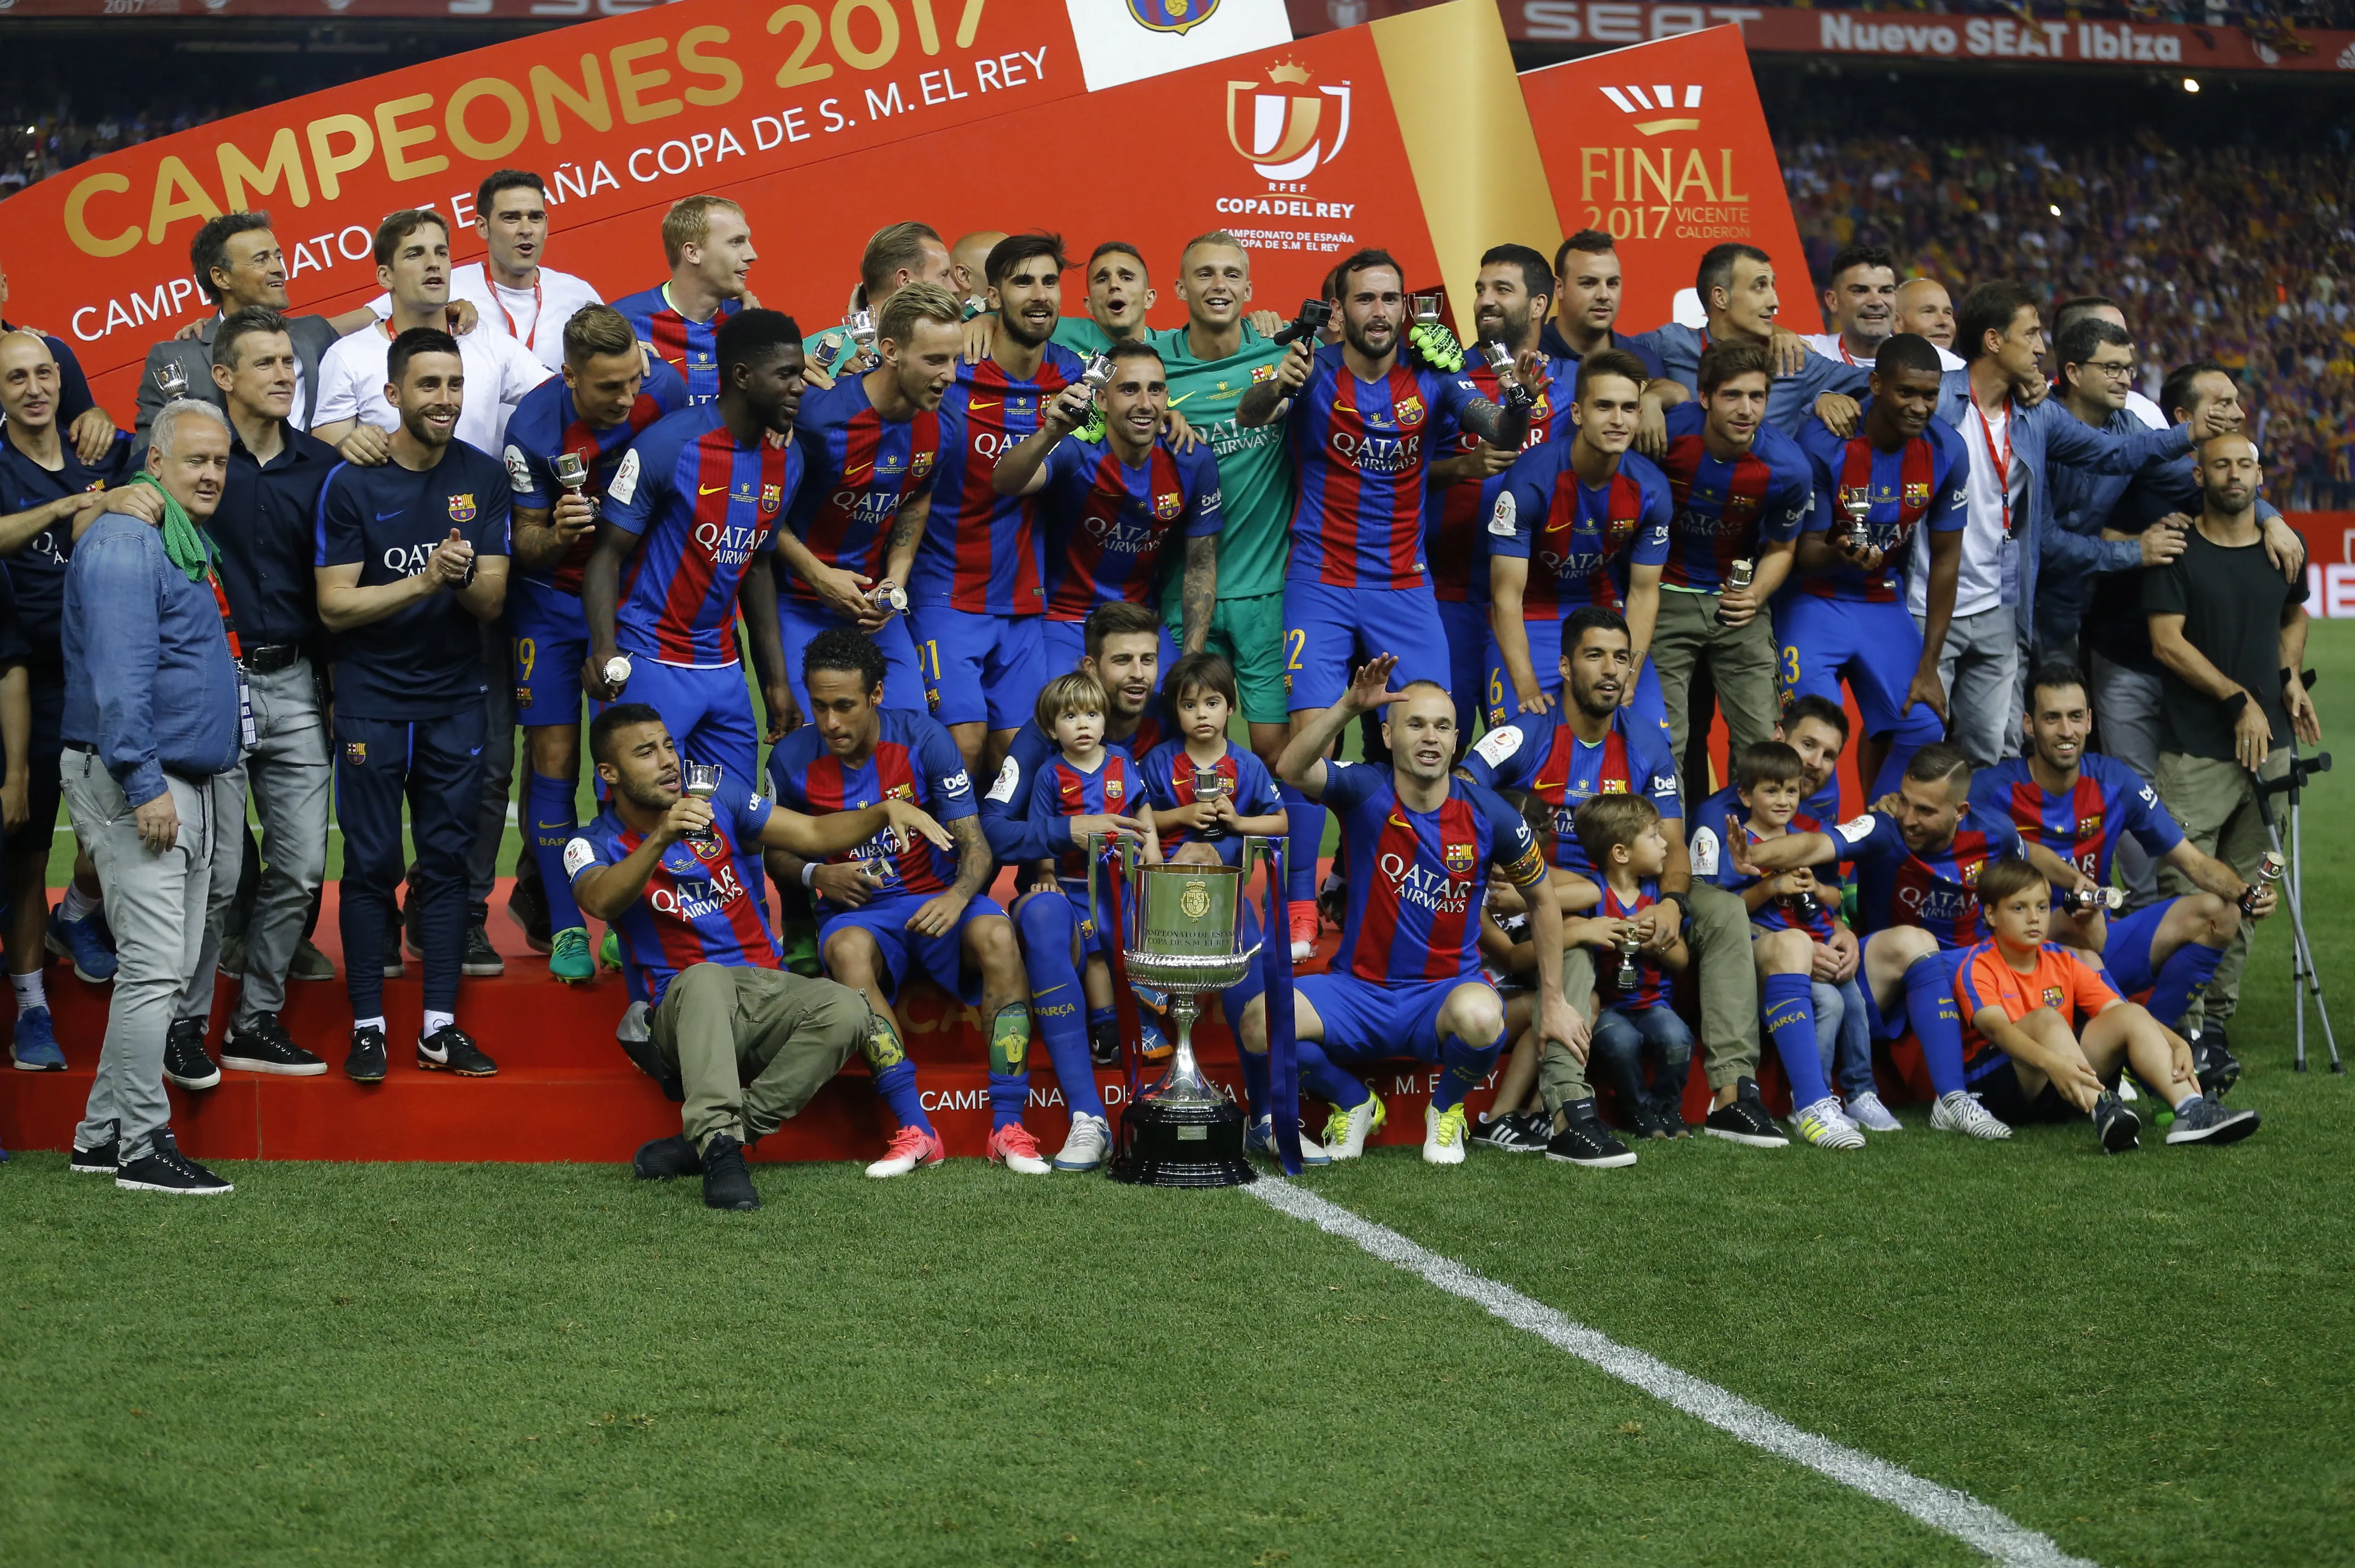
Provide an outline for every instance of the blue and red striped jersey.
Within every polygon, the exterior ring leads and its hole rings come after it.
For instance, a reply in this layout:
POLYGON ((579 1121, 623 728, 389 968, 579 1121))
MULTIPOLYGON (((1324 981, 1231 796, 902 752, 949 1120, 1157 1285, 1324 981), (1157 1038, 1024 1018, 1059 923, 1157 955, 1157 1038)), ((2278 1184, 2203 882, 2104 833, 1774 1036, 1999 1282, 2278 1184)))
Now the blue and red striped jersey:
MULTIPOLYGON (((1745 842, 1754 847, 1765 839, 1749 824, 1747 811, 1731 787, 1709 798, 1695 812, 1687 843, 1693 875, 1737 895, 1746 894, 1760 879, 1736 873, 1721 848, 1728 815, 1741 822, 1745 842)), ((1818 889, 1812 916, 1804 918, 1783 898, 1774 898, 1751 912, 1751 923, 1768 930, 1802 929, 1818 942, 1828 943, 1834 933, 1834 922, 1843 895, 1835 864, 1816 867, 1818 889)), ((1796 813, 1785 830, 1793 834, 1828 832, 1818 820, 1803 811, 1796 813)))
POLYGON ((1067 436, 1049 455, 1046 482, 1038 495, 1046 542, 1047 614, 1051 620, 1082 621, 1100 604, 1121 601, 1157 607, 1166 573, 1181 569, 1183 551, 1170 549, 1172 538, 1215 537, 1224 526, 1216 460, 1208 442, 1181 454, 1157 440, 1141 466, 1130 467, 1111 450, 1108 440, 1090 442, 1067 436))
MULTIPOLYGON (((880 580, 891 526, 901 505, 928 492, 940 450, 939 412, 921 412, 905 420, 885 419, 871 404, 860 376, 850 376, 827 389, 805 392, 795 418, 795 447, 803 451, 807 472, 795 494, 787 527, 824 565, 880 580)), ((814 588, 778 560, 773 563, 783 594, 808 606, 820 602, 814 588)))
MULTIPOLYGON (((881 732, 867 760, 854 764, 833 754, 814 725, 804 725, 773 748, 769 764, 770 786, 778 802, 798 811, 817 815, 871 807, 891 798, 910 801, 943 824, 976 814, 976 802, 962 756, 945 728, 925 715, 888 707, 879 711, 881 732)), ((836 863, 862 863, 879 894, 907 892, 928 895, 943 892, 954 882, 960 859, 917 835, 905 850, 893 851, 884 832, 829 858, 836 863)))
POLYGON ((1793 578, 1797 589, 1818 597, 1854 602, 1891 602, 1902 596, 1894 580, 1904 565, 1903 556, 1916 525, 1939 533, 1960 531, 1966 524, 1969 458, 1960 432, 1934 418, 1921 434, 1895 451, 1881 451, 1864 433, 1860 410, 1857 435, 1842 440, 1812 416, 1799 432, 1799 443, 1810 460, 1815 494, 1813 514, 1804 529, 1810 533, 1846 529, 1849 521, 1840 503, 1843 490, 1867 489, 1871 505, 1863 524, 1867 542, 1882 551, 1882 564, 1870 575, 1843 561, 1828 572, 1814 572, 1793 578))
POLYGON ((1623 610, 1630 564, 1663 565, 1668 557, 1672 499, 1668 480, 1652 461, 1632 451, 1621 455, 1613 477, 1594 487, 1582 482, 1572 462, 1572 441, 1565 438, 1526 451, 1514 461, 1494 491, 1487 529, 1491 556, 1525 558, 1529 564, 1522 609, 1527 621, 1556 620, 1588 604, 1623 610))
POLYGON ((1636 719, 1625 706, 1614 715, 1611 727, 1600 743, 1590 745, 1550 715, 1521 714, 1509 724, 1489 730, 1465 757, 1463 766, 1478 783, 1492 789, 1519 789, 1537 795, 1553 808, 1554 828, 1553 863, 1593 878, 1595 874, 1573 830, 1576 808, 1597 794, 1646 794, 1666 820, 1680 822, 1681 808, 1673 760, 1656 723, 1636 719))
POLYGON ((801 443, 779 447, 762 438, 751 447, 739 446, 712 403, 664 417, 637 440, 608 484, 601 525, 615 526, 638 539, 622 571, 616 618, 616 643, 626 653, 676 665, 719 667, 739 662, 735 628, 740 587, 755 556, 773 549, 775 529, 803 475, 801 443))
MULTIPOLYGON (((1034 718, 1026 720, 1009 746, 999 771, 980 802, 980 815, 994 854, 1002 862, 1026 863, 1055 855, 1070 847, 1070 836, 1062 816, 1055 811, 1034 815, 1032 784, 1057 757, 1058 749, 1052 736, 1039 729, 1034 718)), ((1141 715, 1137 728, 1124 739, 1106 738, 1105 746, 1140 762, 1163 743, 1166 733, 1156 704, 1141 715)))
POLYGON ((1348 588, 1389 589, 1427 585, 1423 524, 1430 462, 1445 455, 1459 432, 1461 414, 1482 396, 1467 375, 1445 375, 1397 361, 1385 377, 1362 381, 1346 366, 1341 344, 1317 348, 1307 381, 1293 397, 1286 431, 1297 482, 1287 577, 1348 588))
POLYGON ((1043 406, 1082 375, 1085 366, 1073 352, 1050 343, 1035 377, 1014 379, 993 359, 958 362, 956 382, 946 391, 939 410, 940 457, 928 526, 919 546, 908 589, 918 604, 943 604, 968 614, 1033 615, 1045 609, 1043 542, 1038 531, 1035 496, 997 497, 991 485, 996 461, 1038 429, 1043 406))
POLYGON ((1543 852, 1522 817, 1487 788, 1450 776, 1446 798, 1430 813, 1410 811, 1400 800, 1390 767, 1327 761, 1322 803, 1336 814, 1351 876, 1339 953, 1347 956, 1347 975, 1380 985, 1479 977, 1478 932, 1490 866, 1517 886, 1531 887, 1546 875, 1543 852))
POLYGON ((1944 950, 1966 948, 1988 935, 1976 892, 1979 874, 1989 859, 2023 854, 2020 837, 2007 820, 1973 805, 1965 810, 1947 846, 1918 852, 1907 847, 1895 818, 1875 810, 1835 827, 1830 834, 1843 860, 1853 861, 1857 869, 1859 921, 1867 934, 1893 927, 1914 927, 1929 931, 1944 950))
MULTIPOLYGON (((1672 1004, 1674 978, 1659 965, 1657 955, 1644 951, 1636 956, 1636 984, 1632 991, 1619 991, 1615 979, 1620 961, 1615 949, 1598 949, 1594 958, 1599 998, 1606 1008, 1625 1012, 1640 1012, 1672 1004)), ((1660 900, 1657 878, 1640 878, 1636 895, 1628 900, 1604 880, 1596 879, 1603 896, 1593 912, 1594 917, 1629 921, 1660 900)))
MULTIPOLYGON (((776 969, 780 965, 780 952, 753 897, 738 876, 739 846, 756 843, 774 808, 732 779, 724 779, 711 800, 714 815, 712 842, 702 845, 681 840, 665 852, 638 899, 613 923, 621 948, 628 989, 633 999, 658 1006, 673 978, 698 962, 776 969)), ((645 836, 627 828, 610 808, 567 843, 563 867, 575 883, 590 867, 616 865, 637 849, 645 836)))
POLYGON ((1699 400, 1687 400, 1666 416, 1667 449, 1657 465, 1668 482, 1674 504, 1663 583, 1703 592, 1721 592, 1728 568, 1737 560, 1754 558, 1763 543, 1795 540, 1812 510, 1813 475, 1808 458, 1793 439, 1769 425, 1760 425, 1748 450, 1729 460, 1710 456, 1704 435, 1707 408, 1699 400))
MULTIPOLYGON (((1128 751, 1107 745, 1101 766, 1092 772, 1080 768, 1057 750, 1037 772, 1031 785, 1029 816, 1036 820, 1097 814, 1133 815, 1146 805, 1139 765, 1128 751)), ((1084 846, 1063 849, 1055 855, 1057 874, 1067 891, 1085 896, 1088 858, 1084 846)))
MULTIPOLYGON (((1229 744, 1216 765, 1199 765, 1187 753, 1182 738, 1164 742, 1145 758, 1141 769, 1148 804, 1157 810, 1173 810, 1197 802, 1198 780, 1206 768, 1220 775, 1222 789, 1240 817, 1269 816, 1283 809, 1278 789, 1265 764, 1255 755, 1229 744)), ((1189 830, 1175 827, 1160 830, 1159 836, 1165 858, 1195 836, 1189 830)), ((1234 863, 1240 853, 1241 839, 1231 835, 1209 841, 1228 863, 1234 863)))
POLYGON ((1972 805, 2009 820, 2027 842, 2043 845, 2100 885, 2111 882, 2113 859, 2122 839, 2131 833, 2153 859, 2165 857, 2186 837, 2150 786, 2124 764, 2102 754, 2081 755, 2078 776, 2071 790, 2049 793, 2034 781, 2027 758, 2016 758, 1977 771, 1973 778, 1972 805))
POLYGON ((671 306, 665 284, 614 301, 613 306, 629 323, 640 341, 683 378, 689 405, 706 405, 715 400, 719 388, 715 336, 722 321, 743 308, 739 301, 722 301, 710 322, 690 322, 671 306))
MULTIPOLYGON (((1430 489, 1425 506, 1426 555, 1436 597, 1445 602, 1480 602, 1486 599, 1486 553, 1481 527, 1488 514, 1486 482, 1475 481, 1430 489)), ((1550 355, 1546 359, 1545 383, 1530 413, 1529 429, 1520 450, 1540 446, 1558 433, 1566 440, 1571 426, 1563 413, 1572 405, 1579 361, 1550 355)), ((1467 353, 1465 373, 1483 397, 1499 402, 1497 373, 1476 354, 1467 353)), ((1479 437, 1459 429, 1440 454, 1441 458, 1462 456, 1479 448, 1479 437)))
MULTIPOLYGON (((666 364, 655 362, 623 421, 610 427, 596 427, 581 418, 563 376, 551 376, 525 396, 506 426, 504 458, 517 506, 550 511, 566 492, 552 471, 556 457, 568 452, 581 459, 588 476, 582 493, 599 503, 634 441, 660 418, 687 406, 685 382, 666 364)), ((577 597, 584 567, 596 547, 594 529, 585 532, 556 567, 523 570, 521 577, 577 597)))

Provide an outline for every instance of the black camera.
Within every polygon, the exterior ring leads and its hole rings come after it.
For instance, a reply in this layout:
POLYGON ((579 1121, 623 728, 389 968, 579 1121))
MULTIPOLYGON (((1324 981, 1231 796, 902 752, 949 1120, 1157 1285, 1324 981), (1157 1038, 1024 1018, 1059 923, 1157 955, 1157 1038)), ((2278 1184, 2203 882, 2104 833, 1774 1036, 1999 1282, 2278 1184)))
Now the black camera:
POLYGON ((1278 332, 1271 341, 1278 344, 1286 345, 1304 339, 1314 340, 1329 321, 1333 306, 1327 302, 1319 298, 1304 300, 1298 314, 1292 323, 1278 332))

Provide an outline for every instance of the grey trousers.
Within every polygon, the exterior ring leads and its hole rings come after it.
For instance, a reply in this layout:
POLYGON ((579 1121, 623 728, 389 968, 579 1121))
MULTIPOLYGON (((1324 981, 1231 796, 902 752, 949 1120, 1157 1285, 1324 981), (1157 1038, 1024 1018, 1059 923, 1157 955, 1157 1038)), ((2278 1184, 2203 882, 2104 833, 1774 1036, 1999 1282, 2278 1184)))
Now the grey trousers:
MULTIPOLYGON (((2115 663, 2097 652, 2091 655, 2091 697, 2100 733, 2101 751, 2129 767, 2147 784, 2156 786, 2158 773, 2160 721, 2163 697, 2160 677, 2115 663)), ((2119 842, 2117 859, 2134 910, 2147 906, 2159 897, 2155 863, 2137 840, 2126 834, 2119 842)))
MULTIPOLYGON (((1975 767, 1989 767, 2007 756, 2006 736, 2018 724, 2016 688, 2020 660, 2014 610, 2000 605, 1969 616, 1956 616, 1951 622, 1938 662, 1939 677, 1947 695, 1950 739, 1966 752, 1975 767)), ((1923 618, 1916 617, 1917 626, 1927 631, 1923 618)))
POLYGON ((512 641, 504 621, 480 628, 486 684, 484 778, 475 836, 466 862, 468 899, 474 918, 481 919, 488 909, 497 874, 497 862, 512 800, 517 747, 512 641))
POLYGON ((242 799, 227 774, 198 782, 166 778, 180 826, 175 847, 158 853, 140 842, 131 804, 94 754, 66 750, 59 760, 63 794, 76 834, 96 864, 119 959, 101 1057, 76 1142, 87 1148, 119 1139, 119 1156, 125 1163, 150 1153, 154 1134, 168 1124, 169 1106, 161 1072, 167 1033, 202 944, 215 877, 236 883, 242 849, 242 799))
MULTIPOLYGON (((221 777, 234 780, 238 801, 229 818, 241 825, 248 794, 262 824, 263 872, 246 929, 246 966, 231 1026, 250 1024, 259 1015, 282 1012, 287 975, 324 876, 332 779, 325 726, 313 666, 306 658, 284 670, 249 677, 258 739, 238 770, 221 777)), ((176 1012, 179 1018, 209 1019, 214 999, 219 949, 229 907, 234 903, 240 867, 232 863, 225 876, 217 874, 210 894, 211 906, 198 959, 176 1012)))

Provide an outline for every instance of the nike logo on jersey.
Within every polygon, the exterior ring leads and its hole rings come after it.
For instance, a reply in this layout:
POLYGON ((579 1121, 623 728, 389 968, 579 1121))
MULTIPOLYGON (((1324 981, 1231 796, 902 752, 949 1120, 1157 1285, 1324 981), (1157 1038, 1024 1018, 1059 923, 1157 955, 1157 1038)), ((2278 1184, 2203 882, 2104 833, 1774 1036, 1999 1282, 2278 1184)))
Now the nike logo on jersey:
POLYGON ((396 509, 390 512, 377 513, 375 516, 377 521, 380 522, 387 521, 400 516, 405 509, 396 509))
POLYGON ((1175 408, 1195 396, 1197 392, 1189 391, 1190 392, 1168 399, 1168 407, 1175 408))
POLYGON ((968 401, 968 408, 975 410, 984 409, 997 407, 1000 400, 986 400, 973 398, 968 401))
POLYGON ((868 471, 873 465, 871 461, 847 468, 842 475, 845 480, 850 480, 868 471))
POLYGON ((698 486, 698 495, 708 495, 723 492, 729 487, 725 484, 719 486, 698 486))

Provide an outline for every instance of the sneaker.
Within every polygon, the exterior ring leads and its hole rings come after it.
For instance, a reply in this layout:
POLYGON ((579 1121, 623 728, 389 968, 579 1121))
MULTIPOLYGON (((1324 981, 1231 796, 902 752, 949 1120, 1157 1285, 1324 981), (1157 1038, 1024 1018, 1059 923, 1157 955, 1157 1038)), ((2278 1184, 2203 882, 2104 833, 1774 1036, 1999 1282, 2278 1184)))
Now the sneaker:
POLYGON ((1092 1065, 1101 1067, 1117 1067, 1122 1062, 1122 1047, 1116 1021, 1108 1019, 1089 1026, 1089 1046, 1092 1065))
POLYGON ((1684 1118, 1680 1097, 1673 1096, 1667 1098, 1653 1098, 1650 1103, 1654 1116, 1660 1127, 1661 1136, 1668 1139, 1688 1139, 1690 1135, 1690 1130, 1684 1118))
POLYGON ((917 1127, 908 1126, 900 1128, 888 1143, 884 1158, 868 1165, 864 1172, 870 1178, 886 1179, 904 1175, 919 1169, 943 1161, 945 1158, 944 1148, 937 1134, 917 1127))
POLYGON ((461 1077, 485 1077, 496 1075, 498 1069, 471 1037, 453 1023, 444 1025, 430 1036, 419 1038, 416 1047, 416 1064, 421 1069, 451 1072, 461 1077))
POLYGON ((194 1019, 176 1019, 168 1025, 162 1071, 165 1078, 186 1090, 205 1090, 218 1085, 221 1072, 207 1053, 205 1042, 206 1026, 204 1021, 194 1019))
POLYGON ((1636 1165, 1637 1156, 1603 1126, 1592 1097, 1564 1105, 1564 1127, 1547 1142, 1545 1151, 1548 1160, 1572 1163, 1589 1169, 1613 1169, 1636 1165))
POLYGON ((1155 1020, 1149 1014, 1140 1018, 1140 1054, 1146 1065, 1156 1065, 1167 1063, 1174 1054, 1174 1046, 1155 1020))
POLYGON ((16 1019, 11 1051, 13 1065, 19 1070, 37 1072, 63 1071, 67 1064, 56 1039, 51 1012, 45 1006, 25 1010, 16 1019))
POLYGON ((474 918, 467 928, 462 965, 462 975, 474 978, 490 978, 504 975, 504 960, 488 940, 485 921, 474 918))
POLYGON ((120 964, 102 937, 100 916, 96 911, 80 919, 69 921, 61 917, 62 904, 50 912, 45 943, 48 952, 69 959, 77 978, 91 983, 107 983, 113 979, 120 964))
POLYGON ((1426 1163, 1450 1165, 1464 1163, 1466 1158, 1465 1138, 1467 1116, 1464 1105, 1460 1102, 1443 1111, 1432 1105, 1426 1105, 1426 1132, 1421 1154, 1426 1163))
POLYGON ((2092 1116, 2103 1150, 2106 1154, 2129 1152, 2137 1150, 2140 1118, 2116 1094, 2105 1092, 2098 1096, 2092 1116))
POLYGON ((1028 1175, 1047 1174, 1050 1169, 1049 1162, 1041 1157, 1035 1138, 1019 1122, 1004 1125, 993 1131, 988 1141, 987 1157, 992 1162, 1003 1162, 1011 1172, 1028 1175))
POLYGON ((1109 1127, 1107 1118, 1082 1112, 1073 1117, 1066 1142, 1052 1160, 1052 1169, 1059 1171, 1082 1172, 1099 1170, 1106 1160, 1109 1145, 1109 1127))
POLYGON ((1320 933, 1320 916, 1315 900, 1294 900, 1289 903, 1289 921, 1292 942, 1292 957, 1295 963, 1305 962, 1313 957, 1315 943, 1320 933))
POLYGON ((217 973, 221 976, 241 978, 244 974, 246 946, 243 933, 224 933, 220 940, 217 960, 217 973))
POLYGON ((729 1135, 715 1132, 709 1139, 699 1160, 703 1176, 703 1201, 708 1208, 735 1211, 751 1211, 760 1208, 762 1202, 751 1181, 740 1140, 729 1135))
POLYGON ((1627 1129, 1638 1140, 1665 1140, 1668 1134, 1659 1117, 1657 1107, 1646 1097, 1639 1096, 1630 1100, 1622 1098, 1628 1124, 1627 1129))
POLYGON ((336 974, 335 963, 310 939, 300 940, 289 967, 287 978, 291 980, 311 982, 333 981, 336 974))
POLYGON ((1486 1117, 1474 1123, 1469 1133, 1472 1141, 1484 1147, 1508 1153, 1542 1152, 1547 1143, 1541 1113, 1516 1113, 1499 1117, 1486 1117))
POLYGON ((546 954, 551 953, 554 944, 550 916, 544 888, 537 884, 518 878, 512 888, 506 906, 509 916, 524 933, 527 946, 534 953, 546 954))
POLYGON ((159 1128, 153 1136, 149 1154, 119 1166, 115 1172, 115 1184, 119 1189, 192 1196, 225 1195, 234 1191, 234 1187, 181 1152, 169 1128, 159 1128))
POLYGON ((1891 1133, 1904 1130, 1903 1126, 1886 1107, 1875 1091, 1867 1091, 1848 1100, 1844 1107, 1844 1114, 1853 1124, 1866 1131, 1880 1133, 1891 1133))
POLYGON ((642 1001, 633 1001, 625 1010, 616 1027, 616 1038, 624 1047, 650 1039, 649 1005, 642 1001))
POLYGON ((2211 1024, 2190 1041, 2193 1054, 2195 1070, 2203 1093, 2220 1099, 2237 1081, 2242 1073, 2242 1063, 2230 1051, 2222 1025, 2211 1024))
MULTIPOLYGON (((1271 1115, 1263 1115, 1252 1120, 1246 1129, 1245 1150, 1247 1155, 1259 1155, 1274 1161, 1279 1159, 1271 1115)), ((1320 1167, 1329 1163, 1329 1158, 1325 1150, 1309 1136, 1304 1124, 1300 1133, 1300 1156, 1303 1168, 1320 1167)))
POLYGON ((388 1070, 388 1047, 382 1029, 371 1026, 353 1029, 344 1068, 346 1077, 357 1083, 378 1083, 385 1079, 388 1070))
POLYGON ((2166 1138, 2167 1144, 2191 1143, 2224 1144, 2237 1141, 2256 1131, 2260 1123, 2259 1114, 2253 1110, 2227 1108, 2212 1095, 2205 1095, 2177 1112, 2166 1138))
POLYGON ((1348 885, 1338 874, 1328 872, 1319 885, 1316 903, 1321 918, 1337 928, 1345 924, 1348 898, 1348 885))
POLYGON ((1860 1131, 1840 1113, 1837 1099, 1828 1097, 1795 1110, 1790 1119, 1793 1127, 1804 1140, 1817 1147, 1831 1150, 1851 1150, 1864 1148, 1865 1140, 1860 1131))
MULTIPOLYGON (((69 1155, 69 1171, 74 1173, 113 1176, 117 1171, 119 1163, 119 1146, 117 1139, 112 1133, 101 1144, 87 1147, 76 1143, 69 1155)), ((109 1123, 111 1128, 116 1124, 109 1123)))
POLYGON ((586 927, 570 927, 555 934, 549 950, 549 969, 551 978, 567 984, 581 984, 594 981, 597 967, 591 950, 586 927))
POLYGON ((223 1067, 242 1071, 292 1076, 323 1075, 327 1070, 324 1060, 296 1045, 283 1028, 278 1014, 264 1012, 243 1024, 232 1023, 226 1039, 220 1062, 223 1067))
POLYGON ((1387 1108, 1381 1097, 1369 1090, 1367 1099, 1352 1108, 1335 1107, 1326 1124, 1322 1140, 1331 1161, 1359 1158, 1369 1138, 1386 1123, 1387 1108))
POLYGON ((1702 1127, 1705 1133, 1752 1148, 1786 1148, 1789 1139, 1782 1134, 1773 1118, 1766 1112, 1755 1081, 1745 1075, 1737 1080, 1735 1098, 1709 1112, 1702 1127))
POLYGON ((701 1160, 690 1141, 683 1134, 651 1140, 640 1147, 633 1159, 634 1179, 644 1181, 674 1179, 697 1172, 702 1168, 701 1160))
POLYGON ((1965 1091, 1957 1090, 1940 1097, 1931 1112, 1930 1124, 1934 1130, 1958 1132, 1981 1139, 2003 1139, 2012 1137, 2012 1129, 1984 1108, 1976 1097, 1965 1091))

